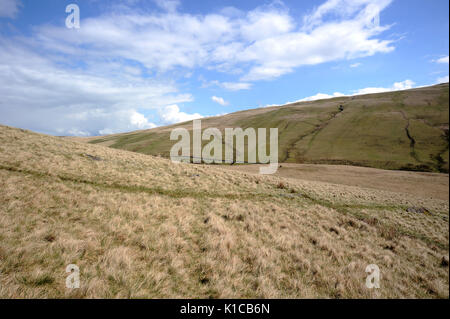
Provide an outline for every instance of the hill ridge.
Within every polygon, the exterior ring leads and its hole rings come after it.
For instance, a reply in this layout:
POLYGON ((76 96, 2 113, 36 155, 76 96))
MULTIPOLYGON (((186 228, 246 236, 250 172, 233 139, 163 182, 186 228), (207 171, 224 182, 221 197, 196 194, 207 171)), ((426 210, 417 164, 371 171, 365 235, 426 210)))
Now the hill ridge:
MULTIPOLYGON (((202 128, 216 127, 223 131, 224 127, 261 128, 277 127, 279 131, 279 162, 298 163, 347 164, 387 169, 427 171, 448 173, 449 153, 448 125, 449 105, 448 99, 449 87, 449 83, 407 90, 352 96, 338 97, 322 100, 290 103, 285 105, 239 111, 221 116, 202 119, 202 128)), ((182 127, 192 130, 192 121, 146 130, 82 139, 88 142, 141 153, 168 157, 171 146, 176 142, 169 140, 170 129, 182 127)))

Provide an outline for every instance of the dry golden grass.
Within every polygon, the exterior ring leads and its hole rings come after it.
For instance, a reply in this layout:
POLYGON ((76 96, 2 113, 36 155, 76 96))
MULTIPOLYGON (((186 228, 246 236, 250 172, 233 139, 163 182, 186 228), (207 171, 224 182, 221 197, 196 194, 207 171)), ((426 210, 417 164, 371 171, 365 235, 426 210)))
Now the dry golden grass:
POLYGON ((231 171, 219 166, 173 164, 168 160, 0 126, 0 298, 99 298, 248 298, 449 298, 449 265, 442 265, 442 258, 449 255, 449 227, 448 200, 353 186, 272 176, 263 176, 231 171), (365 284, 365 266, 376 263, 381 271, 381 289, 366 289, 365 284), (78 290, 65 288, 67 264, 76 264, 80 268, 81 286, 78 290), (425 207, 426 213, 407 212, 407 207, 425 207))
MULTIPOLYGON (((412 195, 422 198, 449 200, 449 175, 440 173, 418 172, 386 170, 366 167, 359 167, 347 165, 306 164, 282 163, 274 175, 281 177, 312 181, 316 181, 381 190, 412 195)), ((244 165, 227 165, 222 167, 229 169, 256 174, 259 173, 260 164, 246 164, 244 165)))

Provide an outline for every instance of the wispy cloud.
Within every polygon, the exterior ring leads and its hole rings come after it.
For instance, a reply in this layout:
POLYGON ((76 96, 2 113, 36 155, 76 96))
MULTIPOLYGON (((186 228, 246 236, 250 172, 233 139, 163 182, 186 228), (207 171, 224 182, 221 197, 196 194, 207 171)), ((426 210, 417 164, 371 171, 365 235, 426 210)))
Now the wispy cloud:
MULTIPOLYGON (((246 12, 229 8, 217 12, 196 14, 182 13, 179 1, 155 1, 161 10, 147 11, 130 6, 125 10, 104 11, 102 15, 85 17, 79 30, 68 29, 61 25, 46 24, 33 27, 33 36, 4 39, 0 35, 0 92, 2 103, 12 108, 2 107, 0 111, 5 124, 26 127, 47 133, 70 134, 100 134, 106 132, 117 132, 202 117, 199 113, 189 114, 181 111, 178 105, 195 100, 191 94, 179 92, 176 79, 199 69, 226 73, 227 82, 214 81, 219 87, 230 91, 249 90, 258 80, 271 80, 291 72, 304 65, 314 65, 332 61, 349 60, 394 50, 394 42, 382 39, 380 35, 390 27, 370 24, 374 17, 373 4, 381 11, 389 5, 389 0, 327 1, 304 19, 309 23, 299 24, 280 0, 246 12), (329 14, 333 14, 333 19, 324 19, 329 14), (352 7, 348 12, 344 10, 346 6, 352 7)), ((18 1, 2 0, 0 4, 0 15, 11 17, 17 15, 18 1)), ((123 1, 125 6, 138 0, 123 1)))
MULTIPOLYGON (((301 99, 295 102, 313 101, 317 100, 326 99, 337 97, 345 96, 344 94, 339 92, 334 92, 336 93, 330 94, 318 93, 318 94, 301 99)), ((289 102, 286 104, 288 104, 293 102, 289 102)))
POLYGON ((55 63, 51 57, 39 55, 29 49, 0 37, 0 89, 1 103, 0 112, 3 124, 25 127, 42 132, 61 135, 92 135, 121 132, 136 129, 150 128, 156 126, 150 120, 144 117, 145 110, 160 109, 166 105, 192 101, 192 96, 188 94, 180 94, 172 83, 144 78, 134 71, 127 72, 122 65, 99 66, 81 70, 65 67, 55 63))
POLYGON ((0 0, 0 17, 13 18, 15 18, 17 15, 21 6, 22 6, 21 2, 18 0, 0 0))
POLYGON ((175 12, 180 5, 181 4, 179 0, 154 0, 155 3, 162 9, 169 12, 175 12))
POLYGON ((161 109, 160 113, 161 117, 163 120, 164 124, 172 124, 181 122, 190 121, 196 119, 202 118, 205 117, 198 113, 190 114, 180 111, 178 105, 173 104, 175 105, 169 105, 161 109))
POLYGON ((211 100, 223 106, 229 105, 228 104, 228 102, 223 99, 223 98, 215 96, 212 96, 211 100))
POLYGON ((205 80, 202 76, 198 79, 202 82, 201 88, 205 88, 213 86, 216 86, 220 88, 224 89, 228 91, 236 91, 247 90, 251 89, 253 85, 252 83, 244 82, 220 82, 216 80, 209 81, 205 80))
POLYGON ((450 82, 449 81, 449 75, 443 77, 439 77, 436 81, 437 84, 444 83, 450 82))
MULTIPOLYGON (((344 94, 339 92, 336 92, 332 94, 320 93, 315 94, 315 95, 303 98, 294 102, 287 102, 286 104, 294 103, 299 102, 312 101, 324 99, 328 99, 333 98, 345 96, 359 95, 377 93, 388 92, 393 91, 404 90, 413 88, 415 84, 413 81, 409 80, 399 82, 395 82, 392 86, 388 87, 369 87, 355 90, 348 94, 344 94)), ((448 82, 448 76, 447 79, 448 82)))
POLYGON ((251 83, 239 82, 224 82, 219 85, 226 89, 231 91, 248 90, 252 87, 252 85, 251 83))
MULTIPOLYGON (((83 19, 83 27, 75 34, 70 30, 53 26, 44 26, 37 29, 37 36, 42 46, 51 49, 57 49, 66 53, 81 53, 91 59, 101 60, 117 56, 138 62, 147 68, 165 71, 178 67, 190 69, 197 67, 203 67, 233 74, 239 69, 244 73, 238 82, 246 82, 272 79, 286 74, 303 65, 313 65, 331 61, 361 57, 390 52, 394 49, 392 41, 375 38, 390 27, 369 24, 376 12, 370 9, 375 2, 380 12, 389 4, 390 0, 376 0, 374 1, 345 1, 346 5, 354 2, 350 13, 328 22, 322 21, 323 10, 319 8, 311 16, 310 28, 306 31, 303 26, 298 25, 283 5, 272 5, 259 7, 241 16, 228 15, 222 12, 199 15, 187 14, 172 10, 162 13, 127 12, 122 14, 115 13, 83 19)), ((329 0, 325 4, 334 3, 334 0, 329 0)))
POLYGON ((415 84, 412 80, 404 80, 406 81, 396 82, 390 87, 369 87, 361 89, 354 91, 353 95, 370 94, 375 93, 379 93, 393 91, 404 90, 413 88, 415 84))
POLYGON ((432 61, 436 63, 445 64, 449 64, 449 56, 443 56, 443 57, 433 60, 432 61))

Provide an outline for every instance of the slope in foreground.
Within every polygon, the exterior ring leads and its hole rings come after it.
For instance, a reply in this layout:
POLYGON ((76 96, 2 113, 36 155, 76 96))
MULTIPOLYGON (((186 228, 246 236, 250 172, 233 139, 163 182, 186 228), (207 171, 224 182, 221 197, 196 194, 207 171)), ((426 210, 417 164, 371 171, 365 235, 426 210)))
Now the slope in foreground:
POLYGON ((448 260, 449 242, 448 201, 326 183, 258 176, 226 170, 220 167, 196 166, 185 164, 176 165, 165 159, 47 136, 7 127, 0 126, 0 271, 0 297, 123 297, 166 298, 173 297, 228 298, 238 297, 306 298, 448 297, 449 286, 448 260), (381 271, 381 289, 367 289, 365 285, 365 267, 370 264, 377 264, 381 271), (69 263, 79 266, 81 283, 79 290, 66 288, 66 267, 69 263), (410 207, 425 207, 425 212, 412 212, 410 207))

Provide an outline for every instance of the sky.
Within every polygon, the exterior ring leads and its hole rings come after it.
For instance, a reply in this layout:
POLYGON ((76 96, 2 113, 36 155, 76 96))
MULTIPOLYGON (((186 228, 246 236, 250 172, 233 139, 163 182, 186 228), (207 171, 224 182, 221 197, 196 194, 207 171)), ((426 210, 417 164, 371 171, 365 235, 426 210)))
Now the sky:
POLYGON ((289 0, 260 1, 252 0, 179 0, 71 0, 0 0, 0 124, 23 128, 54 135, 94 136, 151 128, 204 117, 221 115, 241 110, 338 96, 390 91, 449 82, 449 0, 321 0, 311 1, 289 0), (76 4, 79 10, 79 28, 72 10, 65 11, 69 4, 76 4))

